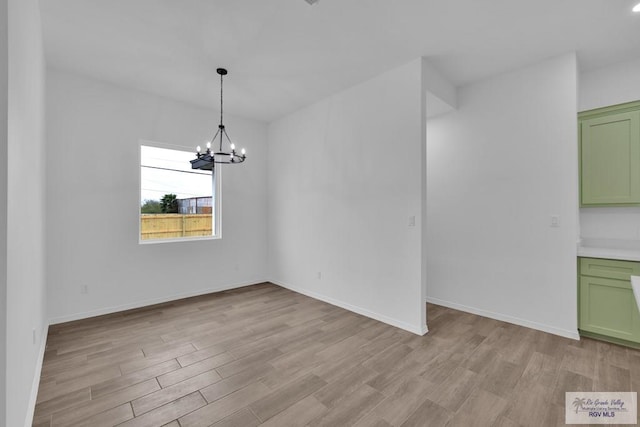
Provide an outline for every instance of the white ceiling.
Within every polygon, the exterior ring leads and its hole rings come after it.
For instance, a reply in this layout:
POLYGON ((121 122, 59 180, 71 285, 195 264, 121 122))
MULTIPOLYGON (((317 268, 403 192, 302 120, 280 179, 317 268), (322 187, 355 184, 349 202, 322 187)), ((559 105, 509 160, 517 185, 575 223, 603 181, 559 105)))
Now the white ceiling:
POLYGON ((267 121, 275 119, 329 95, 421 56, 430 57, 433 64, 457 86, 562 53, 577 51, 581 70, 597 68, 613 63, 640 57, 640 15, 630 12, 638 0, 321 0, 312 7, 303 0, 40 0, 47 62, 58 68, 69 69, 119 84, 208 107, 215 107, 219 104, 217 67, 229 68, 225 84, 225 110, 236 115, 267 121))

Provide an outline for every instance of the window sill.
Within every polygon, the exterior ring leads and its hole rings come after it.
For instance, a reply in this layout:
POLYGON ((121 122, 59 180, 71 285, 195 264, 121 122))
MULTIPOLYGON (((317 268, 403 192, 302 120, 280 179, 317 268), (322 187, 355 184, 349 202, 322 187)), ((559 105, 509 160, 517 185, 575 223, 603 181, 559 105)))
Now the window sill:
POLYGON ((216 240, 222 240, 221 234, 216 236, 202 236, 188 237, 160 239, 151 239, 143 240, 139 239, 139 245, 149 245, 167 243, 178 243, 199 241, 216 240))

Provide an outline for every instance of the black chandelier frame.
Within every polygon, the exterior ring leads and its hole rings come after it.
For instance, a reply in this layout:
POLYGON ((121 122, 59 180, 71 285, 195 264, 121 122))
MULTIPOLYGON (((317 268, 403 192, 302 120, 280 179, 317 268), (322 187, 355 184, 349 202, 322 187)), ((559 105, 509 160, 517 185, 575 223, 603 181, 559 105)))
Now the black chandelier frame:
POLYGON ((198 145, 195 159, 191 160, 192 169, 207 170, 213 170, 216 164, 238 164, 246 161, 246 153, 244 147, 238 155, 235 149, 235 145, 231 140, 226 131, 223 121, 223 77, 229 73, 225 68, 219 68, 215 71, 220 75, 220 122, 217 131, 212 138, 207 144, 206 151, 203 153, 198 145), (219 146, 216 152, 212 151, 212 146, 217 138, 219 141, 219 146), (229 145, 230 151, 223 151, 223 144, 226 140, 229 145))

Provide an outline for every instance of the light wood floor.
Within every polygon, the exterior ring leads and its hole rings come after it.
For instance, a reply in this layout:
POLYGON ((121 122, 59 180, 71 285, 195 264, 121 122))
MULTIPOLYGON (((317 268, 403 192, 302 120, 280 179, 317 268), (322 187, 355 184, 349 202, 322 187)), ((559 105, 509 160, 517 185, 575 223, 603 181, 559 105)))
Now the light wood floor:
POLYGON ((640 387, 640 352, 588 339, 576 341, 437 306, 428 305, 429 334, 421 337, 267 283, 239 289, 50 327, 34 421, 35 426, 247 426, 471 426, 564 425, 564 391, 638 391, 640 387))

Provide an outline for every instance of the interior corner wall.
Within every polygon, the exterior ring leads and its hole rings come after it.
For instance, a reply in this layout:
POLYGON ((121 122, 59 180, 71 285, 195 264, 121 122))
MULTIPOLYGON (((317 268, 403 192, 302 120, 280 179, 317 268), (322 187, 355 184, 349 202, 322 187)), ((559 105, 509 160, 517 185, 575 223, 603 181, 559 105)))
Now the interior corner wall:
POLYGON ((268 184, 269 276, 272 281, 288 288, 420 334, 424 333, 424 303, 421 280, 422 187, 424 111, 422 103, 421 60, 416 60, 270 123, 269 127, 268 184), (408 226, 409 217, 414 218, 415 226, 408 226))
POLYGON ((7 344, 6 340, 7 324, 6 310, 7 264, 7 168, 8 164, 7 157, 7 138, 8 94, 8 15, 7 0, 0 0, 0 423, 6 422, 6 393, 7 389, 6 374, 6 356, 7 344))
POLYGON ((48 247, 47 269, 51 319, 56 323, 265 281, 266 275, 266 124, 226 115, 225 120, 230 136, 247 148, 248 158, 241 166, 224 166, 222 170, 222 239, 146 244, 139 244, 140 189, 139 140, 171 144, 192 150, 209 138, 217 125, 217 112, 59 70, 49 69, 47 73, 47 120, 48 150, 47 191, 48 217, 47 235, 48 247), (81 285, 87 285, 88 293, 81 294, 81 285))
POLYGON ((578 201, 576 116, 577 112, 577 66, 575 54, 569 54, 547 60, 528 67, 458 88, 458 110, 427 121, 427 293, 429 301, 571 338, 577 338, 576 242, 578 235, 577 205, 578 201), (550 227, 552 214, 560 216, 560 227, 550 227))
POLYGON ((457 107, 457 88, 437 70, 431 63, 429 58, 423 56, 422 60, 423 76, 423 88, 428 93, 426 109, 427 117, 431 117, 446 111, 451 111, 457 107), (429 106, 429 101, 436 101, 438 105, 429 106))
POLYGON ((46 330, 45 235, 44 229, 46 209, 44 187, 46 148, 44 135, 45 127, 44 99, 45 91, 43 44, 38 0, 8 0, 8 105, 7 128, 7 283, 6 382, 7 386, 6 403, 6 426, 31 425, 31 414, 34 406, 46 330))
MULTIPOLYGON (((590 71, 584 72, 580 75, 579 98, 579 111, 583 111, 628 102, 640 100, 640 59, 633 60, 590 71)), ((640 207, 589 207, 580 209, 580 229, 582 238, 636 240, 640 240, 640 207)))

